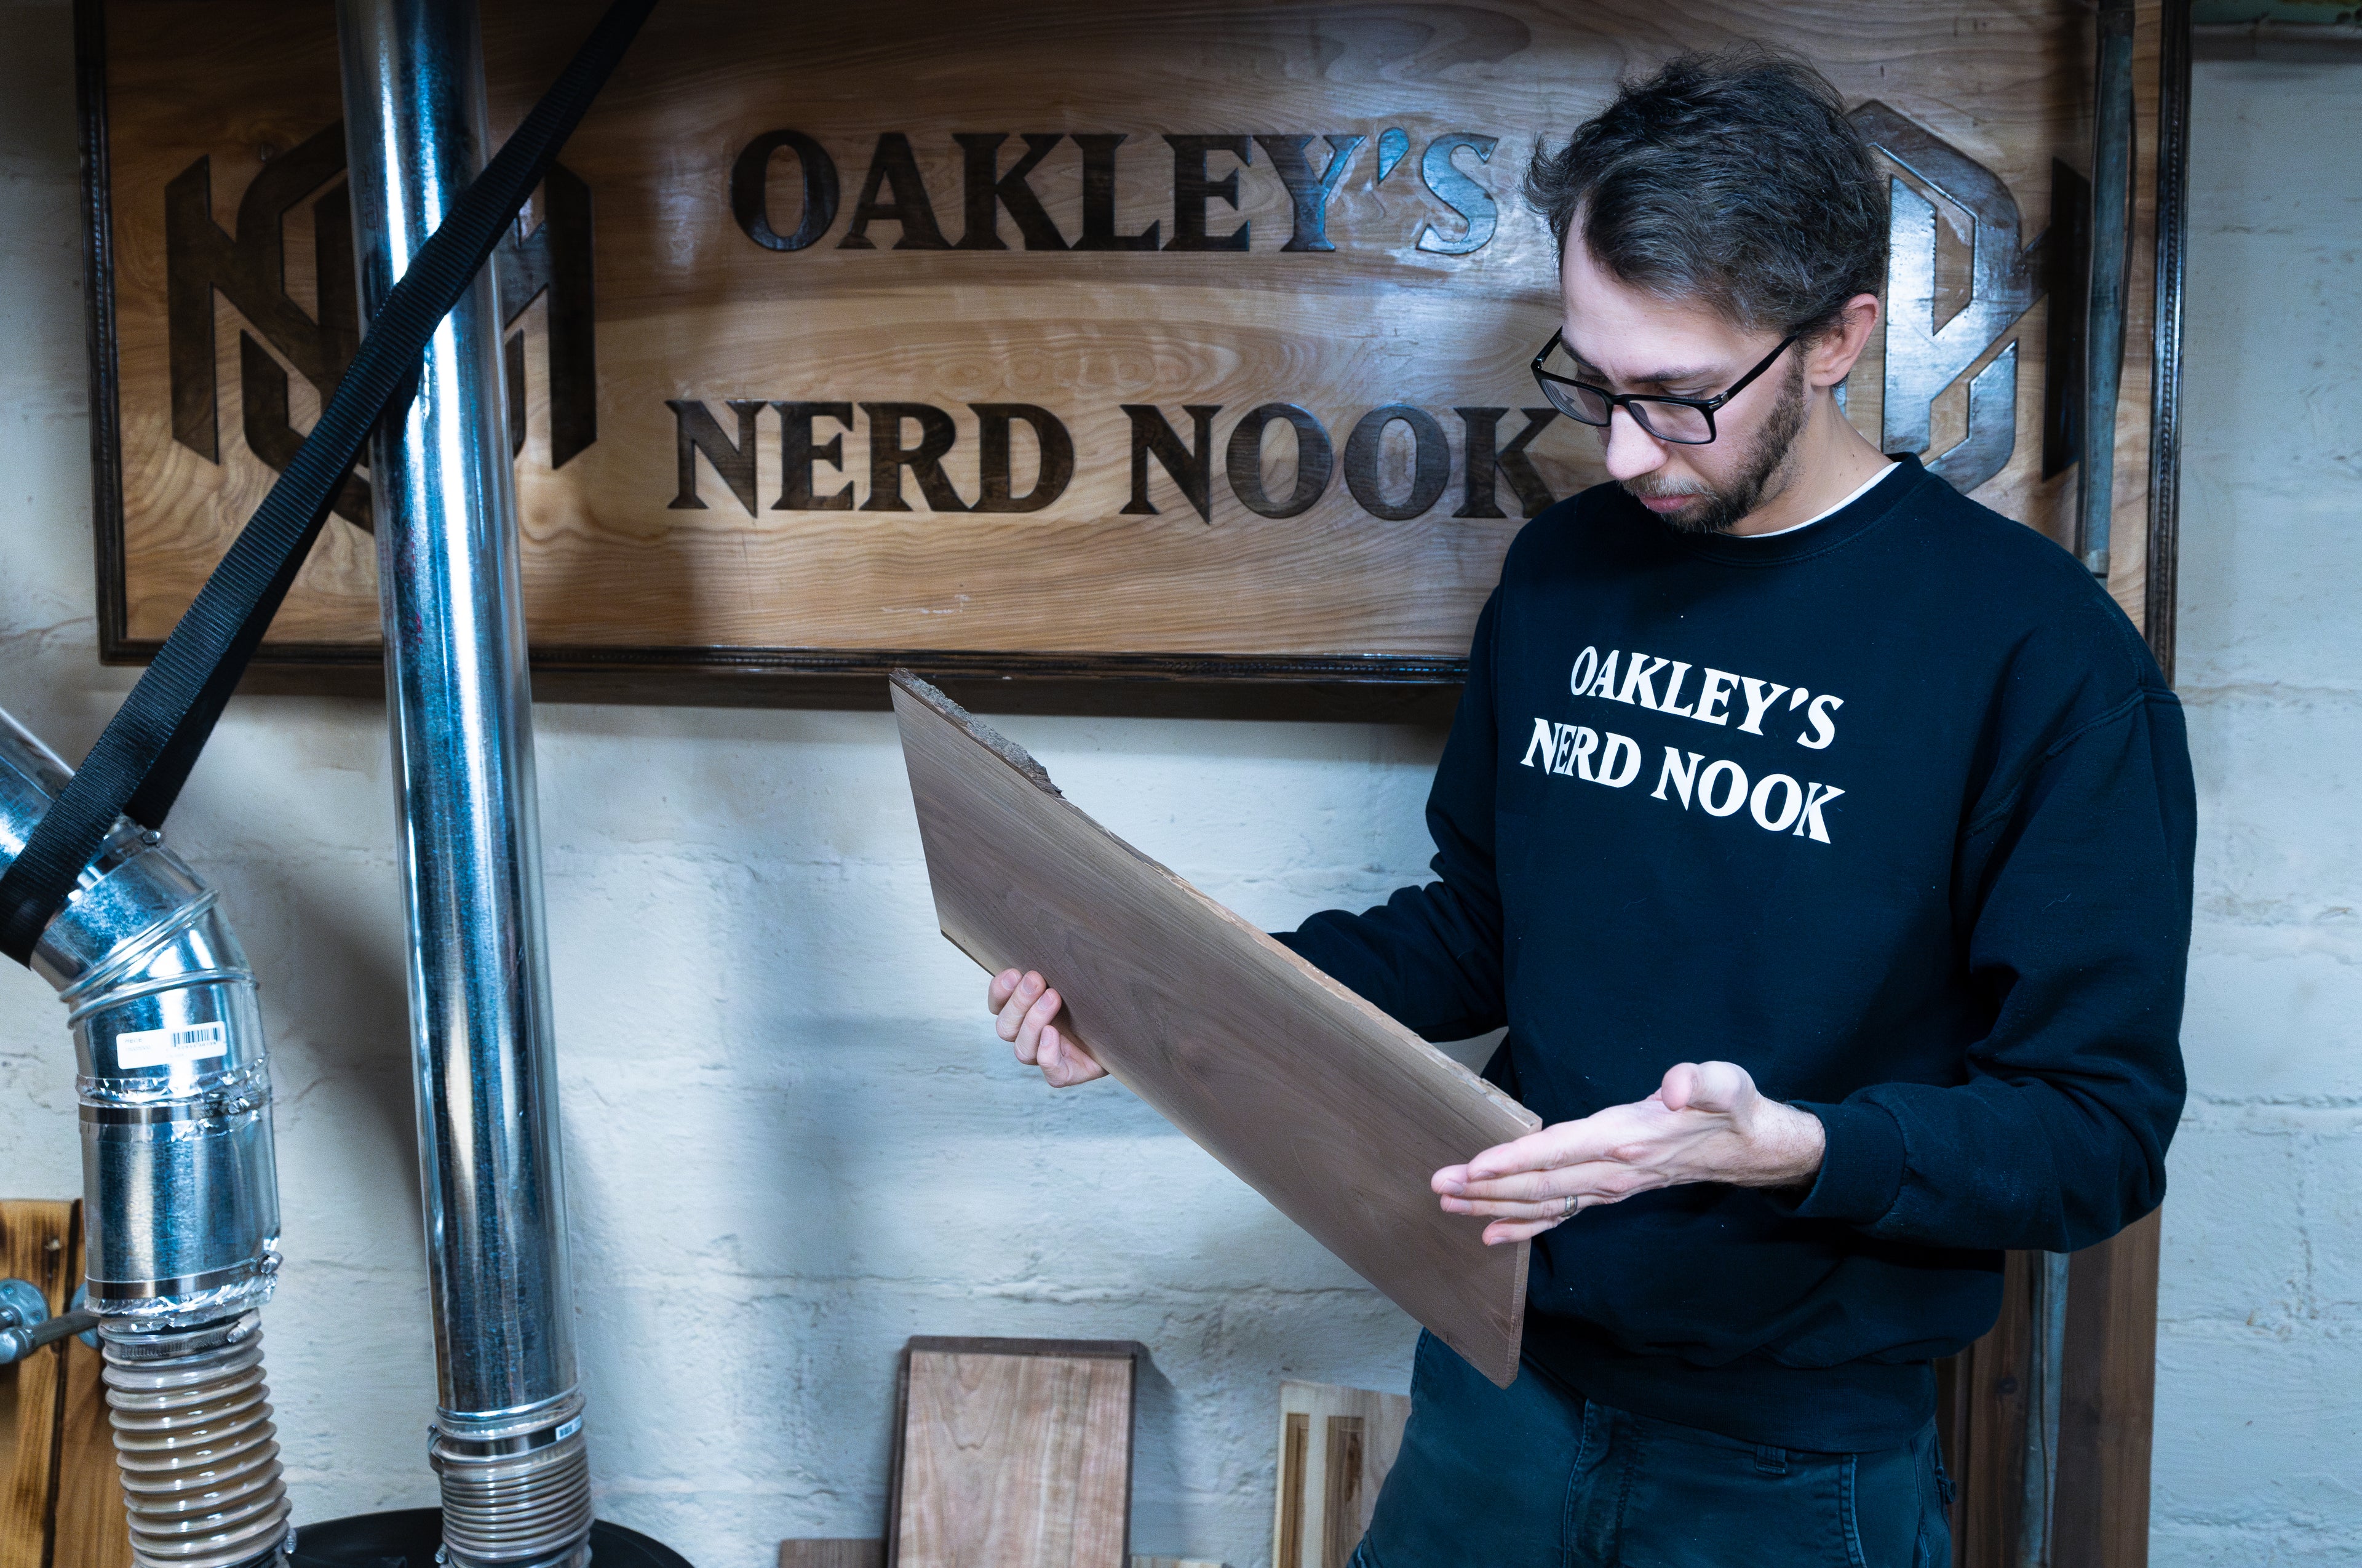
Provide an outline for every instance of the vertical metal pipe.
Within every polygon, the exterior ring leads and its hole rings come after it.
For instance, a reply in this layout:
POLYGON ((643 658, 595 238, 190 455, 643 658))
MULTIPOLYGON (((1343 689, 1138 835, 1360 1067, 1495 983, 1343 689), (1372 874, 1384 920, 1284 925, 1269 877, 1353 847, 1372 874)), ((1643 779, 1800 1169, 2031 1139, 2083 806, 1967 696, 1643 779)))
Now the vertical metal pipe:
MULTIPOLYGON (((443 1485, 445 1551, 454 1568, 522 1568, 587 1562, 590 1507, 574 1344, 541 892, 528 681, 497 291, 488 268, 436 332, 424 359, 417 395, 398 425, 391 418, 371 441, 371 480, 409 933, 410 1001, 439 1397, 431 1455, 443 1485)), ((478 11, 471 0, 338 0, 338 18, 357 266, 364 314, 372 313, 485 160, 488 143, 478 11)))
POLYGON ((2097 95, 2092 184, 2092 197, 2082 450, 2078 488, 2078 550, 2087 569, 2104 583, 2109 572, 2116 416, 2124 356, 2129 282, 2135 126, 2133 67, 2135 9, 2131 0, 2101 0, 2098 15, 2097 95))

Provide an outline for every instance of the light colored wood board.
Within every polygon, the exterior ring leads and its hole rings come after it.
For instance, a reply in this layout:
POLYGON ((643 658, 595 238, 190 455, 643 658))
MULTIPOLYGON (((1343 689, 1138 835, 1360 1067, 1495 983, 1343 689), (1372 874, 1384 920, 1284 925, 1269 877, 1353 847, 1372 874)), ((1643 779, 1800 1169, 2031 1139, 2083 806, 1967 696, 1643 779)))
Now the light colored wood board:
MULTIPOLYGON (((1013 8, 893 0, 858 13, 808 15, 742 4, 660 10, 563 156, 595 193, 598 441, 552 471, 544 306, 526 312, 525 587, 534 639, 544 644, 1458 657, 1518 520, 1454 519, 1466 443, 1452 406, 1534 403, 1524 363, 1555 316, 1549 243, 1513 193, 1538 138, 1563 136, 1628 73, 1674 49, 1756 37, 1799 50, 1853 102, 1877 97, 2000 175, 2018 203, 2025 241, 2047 224, 2052 158, 2089 163, 2088 12, 2066 0, 2019 0, 1981 9, 1972 28, 1937 0, 1881 5, 1532 0, 1429 11, 1411 28, 1391 5, 1218 0, 1187 8, 1075 0, 1013 8), (1119 132, 1118 230, 1175 219, 1168 134, 1249 130, 1368 137, 1329 205, 1330 253, 1282 253, 1291 215, 1267 153, 1238 172, 1247 253, 898 250, 890 220, 873 251, 840 248, 878 135, 907 134, 947 239, 964 233, 957 131, 1064 134, 1031 182, 1068 238, 1082 228, 1079 134, 1119 132), (976 402, 1039 403, 1064 419, 1076 444, 1075 483, 1043 513, 936 513, 911 486, 912 513, 780 512, 778 416, 761 414, 756 516, 701 469, 708 511, 674 511, 674 398, 700 399, 724 422, 730 399, 933 402, 959 425, 946 469, 964 498, 977 494, 976 402), (1158 517, 1130 517, 1126 403, 1219 404, 1217 447, 1244 410, 1275 400, 1311 409, 1339 446, 1363 410, 1399 401, 1433 413, 1453 444, 1453 484, 1422 518, 1385 524, 1353 502, 1341 479, 1300 518, 1255 517, 1215 474, 1209 525, 1154 470, 1158 517), (789 254, 757 247, 729 215, 730 166, 755 135, 785 127, 815 136, 839 166, 842 210, 822 243, 789 254), (1500 205, 1495 238, 1465 258, 1417 250, 1420 232, 1458 222, 1418 177, 1423 147, 1454 129, 1501 137, 1490 161, 1459 163, 1500 205), (1379 183, 1374 143, 1389 125, 1410 134, 1412 156, 1379 183)), ((333 18, 252 0, 105 0, 130 636, 161 637, 269 481, 240 430, 238 309, 216 304, 217 466, 171 439, 162 191, 199 157, 210 159, 212 211, 226 225, 265 162, 336 121, 333 18)), ((2145 548, 2158 5, 2143 0, 2137 39, 2141 151, 2111 590, 2138 616, 2145 548)), ((378 613, 371 541, 334 521, 273 628, 273 642, 374 643, 378 613)), ((507 131, 589 23, 559 0, 495 0, 484 18, 494 132, 507 131)), ((2071 525, 2071 480, 2038 477, 2045 304, 2020 320, 2016 456, 1980 497, 2058 537, 2071 525)), ((1595 442, 1561 422, 1532 450, 1559 494, 1599 477, 1595 442)), ((288 219, 288 298, 314 309, 307 199, 288 219)), ((866 494, 867 425, 856 418, 842 467, 866 494)), ((1960 428, 1959 386, 1937 405, 1937 447, 1960 428)), ((1854 413, 1875 430, 1875 349, 1854 413)), ((299 374, 289 393, 298 425, 318 398, 299 374)), ((784 204, 795 164, 782 154, 770 185, 784 204)))
MULTIPOLYGON (((54 1506, 54 1549, 50 1568, 134 1568, 121 1477, 102 1376, 103 1354, 76 1337, 66 1342, 60 1435, 59 1481, 54 1506)), ((76 1201, 70 1274, 78 1280, 83 1275, 81 1203, 76 1201)))
POLYGON ((1366 1530, 1381 1486, 1397 1457, 1410 1410, 1408 1397, 1287 1379, 1280 1385, 1279 1460, 1274 1551, 1275 1568, 1341 1568, 1366 1530))
MULTIPOLYGON (((50 1562, 60 1401, 64 1361, 61 1348, 53 1344, 0 1370, 0 1568, 47 1568, 50 1562)), ((10 1200, 0 1203, 0 1276, 26 1280, 42 1290, 52 1315, 65 1310, 74 1286, 74 1204, 70 1200, 10 1200)))
POLYGON ((116 1455, 101 1379, 102 1353, 81 1343, 78 1338, 67 1343, 58 1489, 55 1506, 55 1552, 50 1568, 132 1568, 133 1560, 116 1455))
POLYGON ((871 1539, 804 1539, 781 1540, 778 1551, 778 1568, 883 1568, 886 1553, 884 1541, 871 1539))
POLYGON ((1063 992, 1074 1029, 1115 1077, 1499 1386, 1516 1376, 1529 1245, 1484 1247, 1481 1220, 1442 1214, 1428 1183, 1433 1171, 1539 1126, 1529 1111, 1098 824, 1057 793, 1037 763, 920 680, 898 674, 892 690, 940 924, 946 936, 990 972, 1013 965, 1041 969, 1063 992))
POLYGON ((1303 1411, 1282 1411, 1275 1514, 1274 1555, 1275 1568, 1302 1568, 1307 1530, 1306 1499, 1311 1488, 1308 1478, 1312 1418, 1303 1411))
POLYGON ((907 1348, 902 1374, 901 1417, 888 1568, 1122 1568, 1128 1558, 1131 1441, 1138 1346, 1061 1354, 1056 1342, 920 1341, 907 1348))

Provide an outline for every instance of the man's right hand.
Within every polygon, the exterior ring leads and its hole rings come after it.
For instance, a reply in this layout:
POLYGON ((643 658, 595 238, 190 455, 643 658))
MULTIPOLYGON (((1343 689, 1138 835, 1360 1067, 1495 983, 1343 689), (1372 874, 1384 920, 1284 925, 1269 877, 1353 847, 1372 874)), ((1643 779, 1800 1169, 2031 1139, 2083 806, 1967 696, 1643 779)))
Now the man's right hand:
POLYGON ((988 1009, 996 1015, 996 1029, 1001 1040, 1011 1043, 1018 1061, 1039 1068, 1046 1081, 1054 1088, 1073 1087, 1104 1076, 1106 1071, 1072 1035, 1062 1033, 1054 1023, 1065 1003, 1057 991, 1049 988, 1040 972, 1010 969, 993 977, 988 986, 988 1009))

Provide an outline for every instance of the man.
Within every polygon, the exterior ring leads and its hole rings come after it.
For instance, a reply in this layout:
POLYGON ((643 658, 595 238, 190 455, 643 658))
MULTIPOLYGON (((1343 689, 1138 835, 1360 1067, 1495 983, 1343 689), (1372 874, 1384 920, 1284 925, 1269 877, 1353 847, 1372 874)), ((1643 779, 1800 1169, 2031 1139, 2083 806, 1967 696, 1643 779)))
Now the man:
MULTIPOLYGON (((1283 941, 1430 1040, 1508 1029, 1487 1074, 1545 1119, 1543 1130, 1433 1175, 1445 1210, 1485 1217, 1488 1243, 1535 1238, 1523 1373, 1505 1393, 1423 1336, 1406 1441, 1355 1562, 1363 1564, 1917 1565, 1949 1562, 1930 1361, 1967 1345, 1995 1320, 2003 1248, 2080 1249, 2154 1208, 2184 1088, 2177 1043, 2191 898, 2192 790, 2179 706, 2131 624, 2067 553, 1859 436, 1834 398, 1877 323, 1887 227, 1883 180, 1829 85, 1799 61, 1755 50, 1676 59, 1534 163, 1528 189, 1561 239, 1563 325, 1535 370, 1554 405, 1600 430, 1610 482, 1550 509, 1519 534, 1476 631, 1466 687, 1428 806, 1438 879, 1362 914, 1324 912, 1283 941)), ((1001 1035, 1058 1086, 1098 1076, 1039 974, 1008 972, 989 986, 1001 1035)))

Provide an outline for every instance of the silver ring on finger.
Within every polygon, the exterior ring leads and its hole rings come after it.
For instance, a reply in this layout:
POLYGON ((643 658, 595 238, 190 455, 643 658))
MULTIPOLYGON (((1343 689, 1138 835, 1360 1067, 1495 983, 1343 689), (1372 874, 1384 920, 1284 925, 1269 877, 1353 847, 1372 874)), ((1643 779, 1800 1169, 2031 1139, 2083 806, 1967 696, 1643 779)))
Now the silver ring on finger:
POLYGON ((1576 1211, 1576 1199, 1574 1195, 1569 1194, 1564 1197, 1562 1209, 1557 1218, 1561 1221, 1567 1220, 1576 1211))

